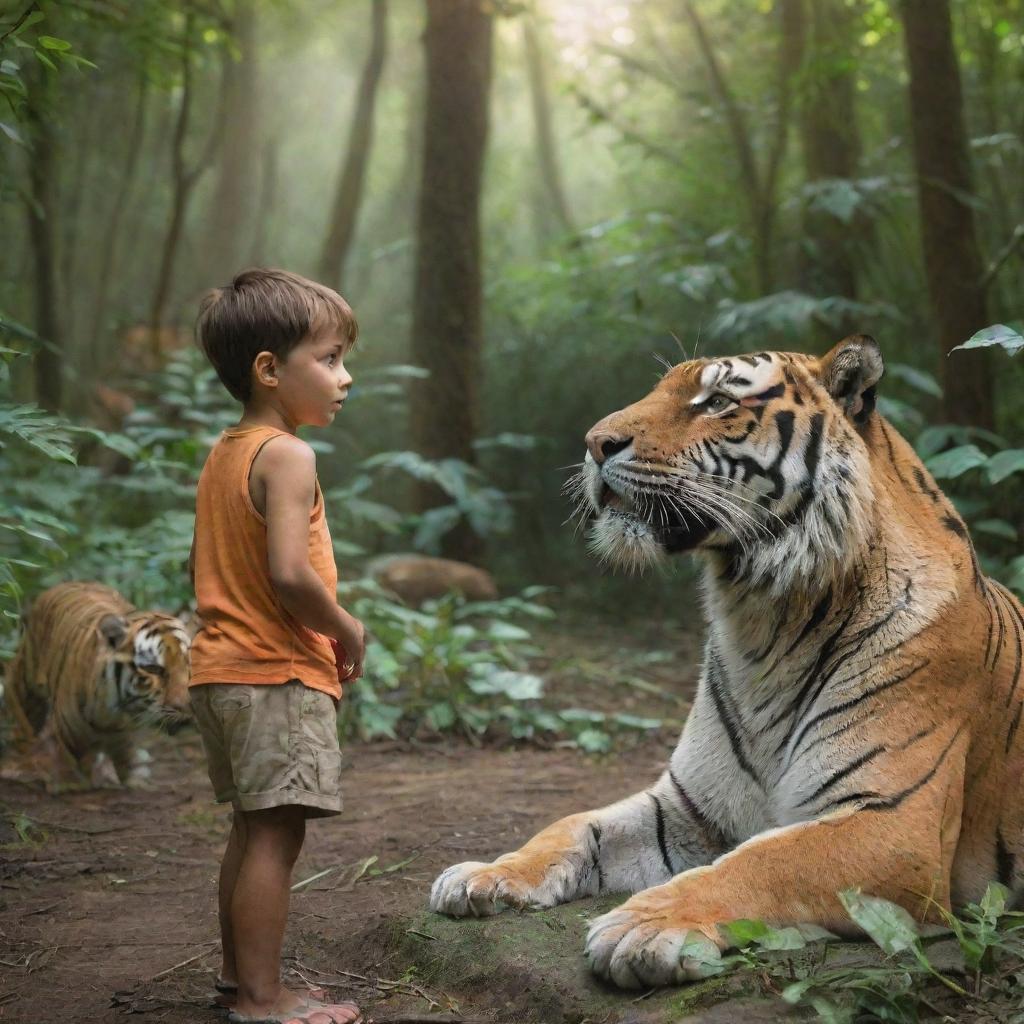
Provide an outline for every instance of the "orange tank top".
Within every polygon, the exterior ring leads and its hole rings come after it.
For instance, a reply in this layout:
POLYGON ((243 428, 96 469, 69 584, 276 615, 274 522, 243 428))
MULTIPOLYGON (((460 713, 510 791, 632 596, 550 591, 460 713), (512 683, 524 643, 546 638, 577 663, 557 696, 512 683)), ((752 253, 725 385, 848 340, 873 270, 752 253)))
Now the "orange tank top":
MULTIPOLYGON (((341 693, 333 651, 327 638, 297 622, 279 603, 269 576, 266 522, 250 500, 249 477, 254 458, 269 440, 286 432, 269 426, 226 430, 210 452, 197 486, 195 537, 195 586, 198 613, 204 625, 193 641, 191 685, 218 683, 281 684, 293 679, 340 699, 341 693)), ((310 516, 309 561, 332 595, 337 591, 337 573, 321 490, 317 481, 315 503, 310 516)))

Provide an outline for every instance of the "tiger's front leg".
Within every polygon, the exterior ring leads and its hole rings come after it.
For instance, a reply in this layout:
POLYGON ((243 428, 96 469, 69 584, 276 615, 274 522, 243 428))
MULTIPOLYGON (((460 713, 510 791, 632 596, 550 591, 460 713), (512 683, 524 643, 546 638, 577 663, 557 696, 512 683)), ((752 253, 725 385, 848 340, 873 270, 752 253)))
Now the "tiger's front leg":
POLYGON ((665 883, 635 894, 620 907, 593 920, 586 940, 586 953, 594 973, 624 988, 643 988, 701 978, 700 957, 683 957, 684 946, 696 942, 710 954, 730 948, 729 937, 720 925, 739 919, 757 919, 777 927, 811 922, 841 935, 858 933, 838 899, 838 892, 854 886, 933 918, 935 903, 948 909, 951 871, 961 823, 966 735, 959 732, 933 762, 923 758, 910 769, 919 781, 889 794, 864 793, 865 801, 848 803, 818 818, 762 833, 706 866, 686 871, 665 883))
POLYGON ((719 830, 707 822, 676 779, 668 771, 654 787, 601 809, 572 815, 553 823, 516 851, 502 856, 490 863, 466 862, 449 867, 433 883, 429 905, 433 911, 458 917, 492 915, 508 907, 538 909, 605 892, 635 892, 666 881, 680 870, 709 862, 726 848, 719 830))

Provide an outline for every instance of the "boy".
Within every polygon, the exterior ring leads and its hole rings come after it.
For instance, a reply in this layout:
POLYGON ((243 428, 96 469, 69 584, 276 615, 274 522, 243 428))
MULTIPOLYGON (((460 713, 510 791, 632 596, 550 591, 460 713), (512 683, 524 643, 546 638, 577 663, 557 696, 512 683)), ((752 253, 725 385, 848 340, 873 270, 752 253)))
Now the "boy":
POLYGON ((342 808, 336 714, 342 680, 358 677, 364 653, 363 626, 336 603, 337 574, 312 449, 295 435, 301 425, 330 425, 346 399, 352 380, 342 361, 357 337, 358 326, 349 305, 334 291, 286 271, 251 269, 203 297, 196 327, 197 341, 228 391, 245 406, 239 423, 224 432, 208 456, 198 484, 195 534, 190 562, 202 627, 193 644, 190 695, 217 801, 233 803, 233 824, 221 866, 218 896, 223 961, 217 986, 232 1023, 348 1024, 362 1019, 355 1003, 321 1003, 322 991, 297 993, 281 986, 279 962, 287 916, 292 868, 302 846, 306 818, 338 814, 342 808))

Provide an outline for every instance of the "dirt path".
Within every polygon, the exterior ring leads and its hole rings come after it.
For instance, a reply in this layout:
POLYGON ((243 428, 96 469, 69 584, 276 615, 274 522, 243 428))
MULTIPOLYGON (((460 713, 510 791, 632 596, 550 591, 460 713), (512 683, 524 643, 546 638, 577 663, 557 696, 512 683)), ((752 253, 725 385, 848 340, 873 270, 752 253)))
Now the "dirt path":
MULTIPOLYGON (((154 1019, 173 1024, 219 1018, 203 1009, 217 957, 214 885, 228 816, 211 804, 199 746, 193 741, 163 743, 156 752, 155 792, 95 792, 54 798, 13 782, 0 783, 0 801, 5 809, 0 917, 0 1020, 18 1021, 68 1020, 81 1024, 116 1021, 128 1008, 151 1009, 154 1019), (21 813, 38 823, 25 829, 21 813)), ((597 766, 578 752, 457 748, 400 752, 393 744, 351 747, 346 775, 347 807, 342 818, 313 823, 295 874, 298 883, 328 868, 330 873, 295 892, 286 951, 293 967, 336 977, 339 969, 369 976, 387 975, 386 965, 373 963, 373 943, 353 941, 372 932, 374 924, 421 911, 430 883, 440 869, 458 860, 487 858, 516 846, 551 819, 631 792, 654 777, 660 749, 649 743, 597 766), (378 859, 357 882, 352 879, 361 864, 372 855, 378 859), (374 876, 370 872, 408 861, 403 867, 374 876)), ((366 1008, 383 1013, 388 1004, 370 999, 366 1008)), ((365 999, 367 988, 358 985, 352 990, 365 999)))

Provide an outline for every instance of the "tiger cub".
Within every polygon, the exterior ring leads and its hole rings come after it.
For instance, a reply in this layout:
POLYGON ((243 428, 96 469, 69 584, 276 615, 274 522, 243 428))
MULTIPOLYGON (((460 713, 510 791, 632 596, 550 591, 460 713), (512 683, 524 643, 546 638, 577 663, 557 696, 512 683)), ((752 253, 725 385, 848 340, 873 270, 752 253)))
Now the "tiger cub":
POLYGON ((69 581, 40 593, 24 620, 22 640, 6 672, 7 707, 14 724, 14 746, 21 759, 4 774, 23 778, 25 764, 41 771, 50 792, 117 781, 137 785, 148 774, 133 738, 137 728, 144 725, 178 726, 189 719, 190 636, 181 620, 165 613, 138 610, 114 589, 98 583, 69 581))

